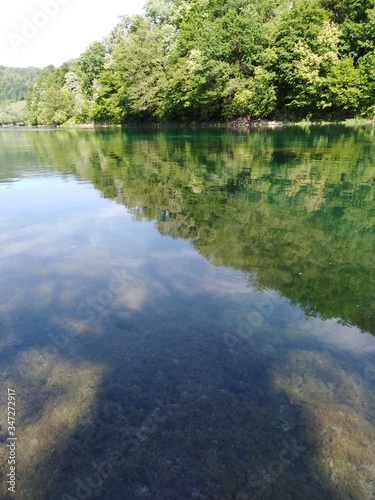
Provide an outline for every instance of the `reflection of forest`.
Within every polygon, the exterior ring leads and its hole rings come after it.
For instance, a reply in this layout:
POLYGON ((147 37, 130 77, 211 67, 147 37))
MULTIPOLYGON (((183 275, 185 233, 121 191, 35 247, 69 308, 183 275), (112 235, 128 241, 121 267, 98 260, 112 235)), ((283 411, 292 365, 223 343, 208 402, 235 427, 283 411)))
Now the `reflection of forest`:
POLYGON ((374 194, 375 181, 373 131, 371 127, 346 128, 338 126, 303 128, 290 127, 274 131, 255 132, 248 135, 223 132, 149 131, 144 133, 117 130, 113 132, 67 131, 46 132, 42 134, 28 133, 35 152, 42 164, 58 166, 60 172, 76 175, 93 183, 105 197, 116 200, 129 208, 137 220, 156 220, 157 229, 164 235, 189 239, 199 252, 214 263, 240 269, 248 274, 253 284, 261 289, 272 288, 302 307, 309 316, 318 314, 323 318, 337 318, 375 334, 374 315, 375 262, 373 258, 375 213, 374 194))

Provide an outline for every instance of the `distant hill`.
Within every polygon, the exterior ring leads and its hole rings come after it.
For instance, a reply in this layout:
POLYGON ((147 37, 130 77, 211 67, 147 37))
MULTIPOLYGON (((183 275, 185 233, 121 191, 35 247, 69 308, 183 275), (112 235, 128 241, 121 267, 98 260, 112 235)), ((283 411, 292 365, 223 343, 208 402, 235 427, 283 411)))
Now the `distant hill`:
POLYGON ((33 67, 21 68, 17 68, 0 66, 0 103, 7 101, 11 101, 14 102, 24 100, 28 91, 29 85, 32 82, 37 78, 41 71, 41 69, 33 67))
POLYGON ((24 125, 24 113, 26 106, 26 100, 22 100, 17 102, 6 102, 0 103, 0 126, 9 125, 7 126, 24 125))

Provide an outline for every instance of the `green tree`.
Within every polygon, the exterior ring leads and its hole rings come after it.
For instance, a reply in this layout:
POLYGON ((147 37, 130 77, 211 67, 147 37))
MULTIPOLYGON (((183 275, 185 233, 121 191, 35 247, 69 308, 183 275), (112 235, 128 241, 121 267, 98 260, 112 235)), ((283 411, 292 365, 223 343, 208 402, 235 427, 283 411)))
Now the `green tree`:
POLYGON ((10 103, 5 102, 0 104, 0 125, 13 125, 24 124, 24 113, 26 105, 26 101, 19 101, 15 103, 10 102, 10 103))
MULTIPOLYGON (((118 101, 111 100, 111 106, 119 106, 123 109, 122 116, 123 120, 138 120, 161 119, 164 113, 163 108, 164 104, 166 79, 165 70, 165 53, 163 45, 164 34, 161 26, 153 24, 149 20, 136 16, 128 21, 129 25, 126 35, 120 42, 113 52, 113 69, 118 76, 114 84, 113 78, 111 84, 116 86, 118 101)), ((106 83, 105 89, 112 87, 106 83)))
POLYGON ((32 125, 36 125, 40 124, 39 118, 43 107, 43 98, 47 87, 52 84, 54 80, 55 68, 51 65, 44 69, 36 80, 31 86, 29 91, 27 95, 27 104, 25 114, 25 118, 26 122, 32 125))
POLYGON ((369 114, 371 116, 375 116, 375 52, 367 54, 360 59, 358 64, 358 68, 361 74, 363 83, 363 95, 362 104, 363 102, 362 110, 365 114, 369 114))
POLYGON ((67 90, 60 89, 56 87, 48 87, 44 93, 43 98, 43 106, 38 119, 38 124, 49 125, 59 125, 67 121, 72 116, 73 106, 73 99, 71 93, 67 90))
POLYGON ((72 117, 74 109, 74 98, 72 92, 66 88, 61 88, 59 84, 66 74, 66 67, 57 71, 52 65, 42 72, 31 88, 27 98, 27 108, 25 114, 25 120, 32 125, 60 125, 72 117))
POLYGON ((355 115, 360 113, 365 94, 365 81, 363 76, 359 70, 354 67, 352 58, 344 58, 339 60, 331 67, 326 79, 326 93, 324 96, 326 106, 330 108, 335 114, 342 117, 355 115))
POLYGON ((120 124, 125 118, 125 103, 122 103, 122 93, 121 91, 123 83, 118 73, 107 70, 101 74, 98 81, 99 87, 98 94, 91 110, 91 116, 94 121, 100 123, 111 123, 120 124))
POLYGON ((275 69, 278 75, 279 91, 279 99, 282 105, 292 110, 299 116, 304 116, 309 113, 317 114, 326 108, 337 107, 334 99, 336 94, 327 92, 327 87, 333 84, 334 75, 329 75, 331 80, 327 81, 327 76, 331 71, 332 67, 338 62, 339 54, 338 49, 340 33, 340 28, 328 19, 328 13, 321 8, 315 0, 304 3, 298 3, 289 10, 283 17, 276 35, 276 50, 278 56, 275 69))
POLYGON ((231 79, 228 83, 224 95, 227 96, 226 102, 224 105, 224 114, 229 118, 234 118, 240 116, 247 116, 249 120, 251 117, 256 118, 269 116, 276 106, 276 89, 274 83, 275 75, 261 67, 256 67, 254 70, 254 77, 245 79, 238 78, 231 79))
POLYGON ((94 81, 98 79, 100 74, 105 69, 106 51, 105 44, 101 42, 93 42, 86 51, 82 53, 77 62, 77 67, 80 78, 82 90, 86 97, 91 98, 94 92, 93 85, 94 87, 94 81))
POLYGON ((214 119, 231 116, 237 113, 244 114, 254 113, 259 116, 267 114, 272 110, 274 105, 272 73, 268 71, 265 65, 264 53, 268 47, 267 30, 262 29, 261 15, 252 2, 229 0, 223 2, 213 1, 208 3, 202 0, 194 0, 176 25, 175 48, 171 53, 168 66, 170 71, 170 84, 167 96, 167 109, 170 116, 192 119, 214 119), (257 84, 262 87, 262 95, 257 102, 253 90, 257 84), (269 105, 260 105, 261 99, 269 101, 269 105), (266 90, 266 84, 270 84, 270 88, 266 90))

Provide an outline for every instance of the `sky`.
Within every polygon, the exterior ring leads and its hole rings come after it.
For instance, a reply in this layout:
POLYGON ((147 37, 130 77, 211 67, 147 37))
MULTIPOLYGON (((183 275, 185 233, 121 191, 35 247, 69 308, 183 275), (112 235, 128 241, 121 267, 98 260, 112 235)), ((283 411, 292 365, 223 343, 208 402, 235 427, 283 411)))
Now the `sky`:
POLYGON ((120 15, 142 14, 145 0, 0 0, 0 65, 4 66, 19 67, 33 66, 42 68, 50 64, 57 67, 69 59, 76 58, 93 42, 101 39, 108 34, 117 23, 120 15))

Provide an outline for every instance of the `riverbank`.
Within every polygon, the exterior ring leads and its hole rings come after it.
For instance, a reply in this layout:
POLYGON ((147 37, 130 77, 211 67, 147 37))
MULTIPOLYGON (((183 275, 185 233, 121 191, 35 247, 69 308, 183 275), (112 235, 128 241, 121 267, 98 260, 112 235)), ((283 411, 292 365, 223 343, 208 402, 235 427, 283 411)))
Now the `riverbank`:
POLYGON ((61 125, 61 128, 79 128, 86 129, 109 128, 119 127, 152 128, 188 127, 195 128, 216 128, 239 129, 266 128, 274 128, 294 125, 298 126, 319 125, 348 125, 352 126, 357 125, 370 125, 375 123, 375 119, 353 118, 344 120, 330 121, 321 119, 313 120, 298 120, 300 121, 285 120, 257 119, 249 120, 243 117, 228 121, 200 122, 195 121, 189 122, 174 122, 146 123, 144 122, 140 123, 133 122, 114 125, 115 124, 102 124, 98 123, 80 124, 74 124, 70 123, 61 125))
POLYGON ((124 128, 131 127, 143 129, 146 128, 172 128, 176 127, 201 128, 221 128, 241 130, 267 128, 272 129, 284 126, 300 126, 323 125, 338 125, 355 126, 372 125, 375 123, 375 119, 353 118, 344 120, 330 121, 321 119, 293 121, 289 120, 279 120, 259 119, 249 120, 245 118, 236 118, 238 119, 221 122, 220 121, 214 122, 176 122, 144 123, 146 122, 138 123, 134 122, 119 124, 91 123, 81 123, 77 124, 70 122, 59 125, 28 125, 24 123, 10 124, 0 124, 0 126, 5 128, 30 127, 40 129, 58 128, 65 129, 92 129, 124 128))

